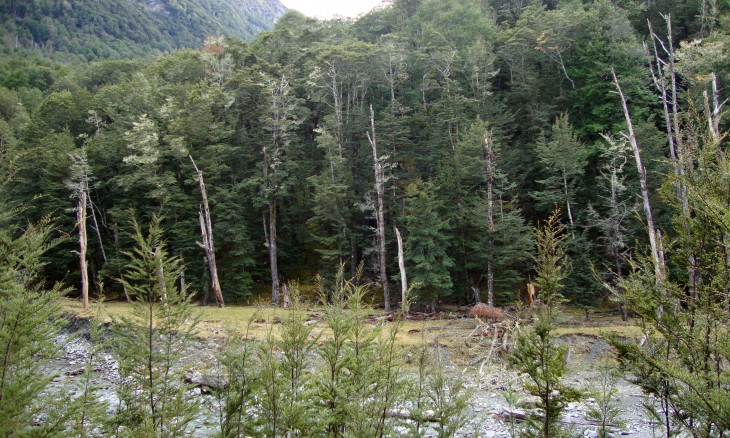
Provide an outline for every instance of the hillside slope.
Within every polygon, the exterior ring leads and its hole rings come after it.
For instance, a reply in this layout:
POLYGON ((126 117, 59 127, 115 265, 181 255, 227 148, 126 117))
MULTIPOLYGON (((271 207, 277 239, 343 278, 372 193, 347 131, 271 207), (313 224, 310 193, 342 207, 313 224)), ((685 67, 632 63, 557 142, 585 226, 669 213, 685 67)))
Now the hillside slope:
POLYGON ((7 52, 26 49, 39 49, 51 54, 62 55, 70 54, 87 60, 143 56, 165 52, 180 48, 200 46, 206 36, 221 35, 249 40, 260 31, 270 29, 287 8, 277 0, 36 0, 9 0, 0 3, 0 22, 2 30, 2 51, 7 52))

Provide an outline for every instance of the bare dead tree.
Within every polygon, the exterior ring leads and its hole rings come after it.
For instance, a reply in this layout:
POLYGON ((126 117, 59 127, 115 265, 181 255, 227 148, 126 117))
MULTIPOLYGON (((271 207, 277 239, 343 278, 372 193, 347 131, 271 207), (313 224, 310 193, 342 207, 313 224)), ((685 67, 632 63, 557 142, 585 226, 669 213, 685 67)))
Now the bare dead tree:
POLYGON ((377 232, 380 279, 383 289, 384 304, 386 312, 391 311, 391 306, 389 288, 386 265, 387 261, 386 255, 385 232, 384 207, 384 179, 382 163, 378 156, 375 128, 375 119, 372 105, 370 105, 370 118, 371 130, 365 132, 372 148, 375 179, 376 195, 376 212, 377 232))
POLYGON ((189 156, 196 172, 203 203, 199 211, 199 219, 202 238, 202 242, 195 242, 205 252, 209 270, 211 283, 211 289, 219 307, 224 307, 225 305, 218 277, 215 255, 214 246, 212 225, 206 188, 205 187, 202 171, 198 169, 192 157, 193 156, 189 156))
POLYGON ((710 101, 710 97, 707 90, 703 91, 706 116, 708 123, 708 127, 715 147, 719 146, 722 139, 719 126, 722 107, 726 101, 720 103, 719 98, 719 93, 717 83, 717 77, 714 71, 711 75, 712 101, 710 101))
POLYGON ((656 282, 659 283, 664 277, 664 266, 663 261, 660 255, 657 239, 657 233, 654 224, 649 194, 646 169, 643 164, 639 147, 636 138, 630 114, 626 100, 614 70, 612 67, 611 71, 615 86, 620 97, 621 102, 628 128, 628 134, 622 132, 621 135, 629 141, 633 150, 638 172, 643 202, 644 213, 649 235, 651 253, 654 266, 656 282))
POLYGON ((649 29, 651 34, 655 68, 650 64, 653 80, 657 89, 660 93, 663 105, 668 141, 670 149, 670 155, 676 179, 677 199, 681 206, 683 214, 689 215, 689 206, 686 187, 683 180, 685 173, 684 141, 680 126, 680 119, 675 62, 676 55, 671 34, 672 32, 671 15, 664 16, 667 27, 667 42, 665 43, 653 30, 649 22, 649 29), (665 59, 660 56, 659 47, 667 58, 665 59))
POLYGON ((76 202, 76 225, 78 229, 78 234, 79 250, 77 253, 79 257, 81 280, 80 288, 82 304, 84 310, 88 310, 89 302, 89 282, 88 263, 86 257, 88 246, 87 221, 88 206, 90 205, 89 194, 89 181, 92 177, 84 149, 68 154, 71 161, 70 171, 71 175, 70 178, 64 181, 64 185, 72 191, 72 197, 76 202))

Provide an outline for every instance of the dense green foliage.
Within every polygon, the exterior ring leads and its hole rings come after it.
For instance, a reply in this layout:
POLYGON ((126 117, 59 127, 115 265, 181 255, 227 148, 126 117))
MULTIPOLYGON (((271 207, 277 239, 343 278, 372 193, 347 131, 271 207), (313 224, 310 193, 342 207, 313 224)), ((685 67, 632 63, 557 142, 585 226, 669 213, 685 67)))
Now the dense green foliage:
POLYGON ((556 344, 552 331, 557 327, 559 319, 559 307, 564 298, 561 293, 569 264, 564 247, 565 229, 558 221, 558 210, 549 219, 536 230, 537 249, 535 258, 537 275, 534 282, 541 288, 540 301, 536 321, 532 326, 519 332, 513 350, 508 358, 510 362, 520 373, 524 373, 528 378, 525 383, 526 389, 539 398, 538 407, 541 413, 528 419, 528 429, 522 436, 531 436, 545 438, 563 436, 559 421, 561 413, 565 410, 569 402, 577 400, 580 396, 579 391, 565 384, 562 379, 567 369, 568 346, 556 344))
POLYGON ((308 317, 305 305, 300 301, 297 284, 291 284, 293 306, 282 319, 280 337, 270 333, 267 339, 253 347, 238 340, 228 346, 223 364, 226 376, 230 376, 236 386, 223 388, 218 395, 227 402, 220 423, 222 436, 241 436, 242 431, 264 436, 400 436, 406 431, 411 436, 422 436, 429 426, 441 437, 451 436, 466 423, 465 413, 467 394, 462 382, 447 373, 439 355, 433 355, 428 346, 422 345, 417 353, 418 370, 415 374, 406 369, 409 355, 395 341, 402 328, 401 314, 388 328, 368 323, 368 315, 372 309, 362 301, 369 292, 369 285, 362 283, 359 278, 345 279, 341 268, 333 285, 319 284, 320 299, 325 306, 323 315, 327 333, 314 336, 312 325, 306 323, 308 317), (250 409, 255 405, 262 415, 249 415, 250 409))
MULTIPOLYGON (((291 279, 309 282, 318 274, 333 276, 335 267, 346 262, 352 275, 363 261, 367 280, 379 273, 375 231, 373 155, 365 133, 369 128, 369 104, 373 105, 380 161, 384 164, 386 267, 391 280, 398 281, 394 225, 404 234, 406 268, 418 302, 435 305, 444 300, 465 304, 488 289, 488 264, 492 267, 495 303, 514 302, 535 273, 529 258, 535 245, 529 228, 559 206, 568 229, 565 245, 573 264, 562 294, 572 302, 595 306, 606 296, 595 273, 615 283, 631 256, 646 245, 635 167, 619 132, 626 124, 609 75, 614 68, 628 97, 647 172, 658 227, 668 233, 675 207, 657 195, 669 169, 664 120, 641 41, 647 37, 645 19, 650 18, 657 34, 668 32, 660 13, 672 12, 681 102, 706 90, 711 71, 716 70, 722 87, 725 79, 726 10, 681 2, 655 3, 592 1, 527 2, 460 0, 395 1, 356 20, 317 21, 293 12, 284 15, 273 30, 258 34, 250 44, 235 39, 209 38, 204 44, 148 60, 104 60, 72 67, 14 55, 0 64, 0 129, 4 198, 28 205, 14 220, 21 225, 53 214, 63 233, 75 234, 74 200, 66 182, 74 180, 74 160, 86 156, 89 191, 89 265, 94 279, 119 278, 130 243, 129 208, 133 207, 144 222, 162 208, 169 252, 186 263, 185 281, 203 295, 208 279, 201 249, 198 212, 201 199, 190 155, 204 174, 210 205, 220 283, 228 300, 245 297, 291 279), (489 167, 485 161, 484 137, 493 143, 489 167), (276 282, 268 269, 277 262, 276 282)), ((73 286, 79 281, 72 239, 49 251, 45 275, 73 286)), ((43 7, 10 2, 19 17, 33 18, 43 7)), ((106 281, 110 295, 123 292, 116 282, 106 281)))
MULTIPOLYGON (((721 96, 730 79, 728 6, 714 1, 555 0, 396 0, 356 20, 317 21, 291 12, 247 43, 231 37, 202 38, 222 32, 208 26, 212 3, 177 0, 161 2, 5 2, 4 56, 0 65, 0 206, 23 206, 4 215, 0 232, 0 345, 4 371, 0 389, 1 435, 28 428, 41 407, 48 382, 39 372, 42 361, 59 353, 52 341, 61 290, 78 284, 76 188, 88 190, 88 261, 95 293, 128 294, 137 301, 135 317, 119 322, 120 406, 103 426, 128 435, 182 434, 196 411, 175 368, 194 324, 189 313, 192 298, 204 298, 210 275, 198 243, 201 194, 191 160, 204 172, 221 284, 227 300, 242 299, 296 279, 313 284, 319 278, 328 337, 316 344, 297 304, 282 325, 281 337, 254 344, 234 341, 221 362, 230 383, 219 390, 221 435, 303 433, 311 429, 337 436, 361 430, 372 436, 387 433, 399 420, 384 418, 409 402, 414 436, 429 413, 439 417, 440 432, 446 436, 463 424, 463 389, 420 352, 415 382, 404 377, 394 342, 398 324, 386 335, 365 324, 365 302, 380 295, 363 284, 377 277, 383 262, 393 282, 398 281, 394 226, 404 235, 405 264, 415 301, 434 307, 445 300, 464 305, 489 288, 497 305, 516 301, 528 281, 538 285, 544 306, 537 323, 517 338, 511 362, 528 376, 545 414, 532 433, 553 437, 560 411, 576 394, 561 382, 567 351, 554 342, 555 308, 563 299, 585 305, 601 305, 607 288, 627 308, 640 315, 647 334, 642 344, 614 341, 621 361, 660 403, 653 413, 667 435, 722 436, 728 434, 728 290, 730 266, 729 165, 721 96), (366 132, 377 138, 379 161, 384 166, 385 260, 376 251, 374 157, 366 132), (652 260, 644 260, 648 239, 638 182, 644 174, 660 242, 652 260), (69 52, 96 62, 63 65, 44 54, 69 52), (636 148, 627 146, 626 119, 634 120, 636 148), (631 112, 626 117, 615 89, 619 81, 631 112), (644 166, 638 170, 629 151, 640 148, 644 166), (153 224, 146 236, 134 222, 153 224), (544 228, 530 230, 557 209, 544 228), (120 59, 143 54, 156 55, 142 60, 120 59), (264 416, 244 416, 255 406, 264 416)), ((87 429, 85 420, 69 419, 69 413, 86 402, 45 409, 42 427, 87 429)), ((221 9, 220 24, 234 30, 232 10, 221 9)))
MULTIPOLYGON (((729 302, 730 271, 729 266, 730 200, 729 183, 730 155, 718 138, 707 132, 706 118, 690 112, 683 120, 683 129, 690 134, 685 144, 687 156, 694 164, 679 181, 686 187, 689 215, 677 215, 674 222, 675 236, 668 251, 672 255, 668 277, 657 281, 647 260, 638 260, 631 264, 631 273, 618 284, 618 294, 626 305, 640 316, 645 337, 639 345, 614 338, 612 343, 618 350, 619 358, 646 392, 655 396, 661 403, 650 412, 669 436, 685 433, 695 436, 724 436, 730 431, 730 401, 727 396, 729 378, 730 345, 728 331, 730 325, 729 302), (686 275, 693 270, 698 274, 694 277, 686 275)), ((671 202, 677 180, 667 182, 667 192, 671 202)))
POLYGON ((171 257, 167 251, 160 226, 160 217, 153 215, 147 233, 134 221, 134 250, 128 254, 130 260, 123 279, 131 296, 136 299, 130 317, 121 317, 114 320, 113 331, 116 338, 111 346, 119 365, 119 377, 116 390, 120 401, 113 416, 108 419, 108 429, 114 431, 113 435, 123 437, 150 436, 180 436, 186 433, 189 424, 198 413, 198 403, 185 392, 190 388, 183 382, 182 358, 187 354, 197 322, 195 311, 185 288, 178 289, 182 268, 179 258, 171 257))
MULTIPOLYGON (((45 372, 44 367, 62 354, 62 347, 54 341, 60 326, 60 299, 62 291, 59 285, 47 285, 41 274, 43 253, 59 242, 51 238, 54 228, 47 219, 24 230, 3 229, 0 236, 0 435, 11 436, 27 431, 40 416, 44 418, 43 424, 35 429, 38 435, 59 436, 65 428, 65 423, 74 413, 75 406, 68 395, 52 389, 52 376, 45 372)), ((4 212, 2 220, 7 220, 8 212, 4 212)))
POLYGON ((220 0, 201 2, 190 0, 134 0, 130 1, 98 0, 68 1, 46 0, 23 1, 13 0, 0 3, 0 18, 5 53, 16 51, 37 50, 63 58, 73 57, 86 61, 113 58, 123 58, 156 55, 182 48, 191 48, 200 46, 206 37, 221 35, 250 41, 258 32, 269 29, 287 9, 276 0, 220 0))

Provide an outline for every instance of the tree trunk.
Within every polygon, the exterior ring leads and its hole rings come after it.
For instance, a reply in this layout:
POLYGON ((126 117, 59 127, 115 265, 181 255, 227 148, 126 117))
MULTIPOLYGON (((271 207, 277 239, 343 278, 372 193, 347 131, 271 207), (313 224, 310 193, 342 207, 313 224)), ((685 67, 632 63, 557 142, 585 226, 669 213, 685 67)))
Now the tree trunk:
POLYGON ((712 109, 710 109, 710 101, 706 89, 703 93, 705 102, 705 108, 709 127, 713 140, 714 145, 715 147, 719 146, 721 139, 719 124, 722 104, 719 101, 719 95, 717 83, 717 77, 714 71, 711 75, 712 89, 712 109))
POLYGON ((192 157, 193 156, 189 156, 192 163, 198 176, 198 180, 201 192, 203 204, 199 214, 199 218, 203 243, 197 242, 195 243, 204 250, 207 259, 211 282, 211 289, 214 296, 219 307, 224 307, 225 305, 218 277, 215 256, 212 225, 206 188, 205 188, 202 171, 198 169, 192 157))
MULTIPOLYGON (((485 135, 485 162, 487 178, 487 223, 488 227, 487 258, 487 303, 490 307, 494 305, 494 274, 493 270, 494 254, 494 237, 495 227, 493 217, 494 200, 493 197, 493 189, 495 170, 493 143, 490 134, 485 135)), ((475 293, 477 299, 477 303, 481 302, 480 296, 475 293)))
POLYGON ((368 139, 372 147, 376 190, 376 215, 377 227, 378 253, 380 272, 380 279, 383 289, 384 304, 386 312, 390 312, 391 308, 388 280, 386 266, 387 260, 386 255, 385 232, 384 207, 384 177, 382 164, 378 157, 375 131, 374 112, 371 104, 370 107, 370 113, 371 131, 366 133, 368 139))
POLYGON ((87 193, 83 180, 80 184, 80 189, 77 202, 77 220, 79 232, 79 257, 81 276, 81 292, 82 306, 84 311, 88 311, 89 307, 89 286, 88 265, 86 260, 87 240, 86 220, 87 218, 86 210, 87 206, 87 193))
POLYGON ((640 181, 645 217, 649 234, 650 243, 652 258, 654 263, 655 277, 657 284, 664 278, 664 268, 660 258, 656 234, 656 230, 654 226, 653 218, 649 195, 646 170, 642 163, 640 151, 634 131, 627 103, 614 70, 612 69, 612 74, 617 91, 620 97, 622 106, 629 131, 629 135, 621 134, 630 141, 634 154, 640 181))
POLYGON ((276 203, 273 199, 269 199, 269 225, 268 244, 270 263, 271 285, 272 303, 278 306, 279 302, 279 294, 280 290, 278 264, 277 244, 276 231, 277 227, 276 220, 276 203))
MULTIPOLYGON (((404 258, 403 243, 399 230, 395 226, 394 228, 397 240, 398 250, 398 261, 401 279, 401 294, 402 306, 408 307, 408 296, 407 298, 408 285, 405 266, 404 258)), ((407 314, 410 310, 406 308, 402 310, 407 314)))

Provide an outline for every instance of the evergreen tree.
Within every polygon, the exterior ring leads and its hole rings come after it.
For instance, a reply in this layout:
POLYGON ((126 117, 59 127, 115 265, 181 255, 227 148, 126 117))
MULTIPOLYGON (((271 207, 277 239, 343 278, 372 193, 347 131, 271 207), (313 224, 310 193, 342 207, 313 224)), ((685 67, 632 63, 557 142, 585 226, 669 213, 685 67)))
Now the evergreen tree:
POLYGON ((559 211, 556 210, 543 226, 536 230, 537 253, 535 257, 537 276, 534 283, 540 288, 541 303, 537 320, 532 327, 526 329, 517 335, 516 344, 508 360, 520 371, 528 375, 529 379, 525 386, 528 391, 535 393, 540 399, 538 406, 542 411, 542 416, 530 418, 530 435, 546 438, 560 435, 559 417, 569 402, 576 400, 580 394, 576 390, 564 384, 562 378, 567 368, 566 359, 569 347, 556 344, 552 333, 556 326, 559 307, 565 300, 561 293, 563 282, 567 275, 568 262, 562 244, 565 239, 565 227, 559 223, 559 211))
POLYGON ((447 254, 448 240, 448 225, 442 216, 444 206, 435 196, 435 188, 433 182, 411 183, 406 189, 407 203, 405 221, 405 227, 404 251, 408 268, 409 281, 414 284, 417 300, 435 307, 439 299, 451 295, 452 291, 452 282, 449 270, 454 264, 452 258, 447 254))
POLYGON ((197 323, 197 317, 190 301, 190 293, 185 289, 178 289, 182 266, 180 260, 168 254, 160 224, 162 218, 154 214, 146 234, 136 222, 132 223, 136 246, 133 251, 127 253, 130 261, 123 281, 131 296, 135 299, 130 316, 121 316, 115 319, 113 328, 116 338, 111 347, 119 363, 120 379, 117 388, 120 402, 114 415, 110 420, 110 426, 115 428, 117 436, 178 436, 190 432, 188 427, 198 408, 198 403, 187 391, 187 386, 183 381, 181 362, 185 357, 197 323))
POLYGON ((538 156, 548 171, 549 178, 539 181, 546 189, 536 194, 537 198, 550 205, 563 204, 567 213, 570 225, 574 226, 576 188, 587 164, 588 150, 577 138, 568 119, 567 114, 561 114, 555 121, 550 130, 549 138, 543 138, 538 142, 536 149, 538 156))
MULTIPOLYGON (((42 434, 49 436, 61 436, 75 412, 76 405, 72 403, 69 395, 61 392, 52 386, 53 375, 46 371, 46 367, 53 360, 61 357, 63 345, 59 345, 54 341, 62 324, 60 297, 65 291, 58 285, 48 285, 41 275, 45 253, 60 242, 50 238, 57 228, 47 219, 22 231, 4 228, 0 232, 0 371, 0 434, 8 436, 42 434)), ((7 222, 10 211, 3 213, 3 222, 7 222)))
POLYGON ((646 337, 640 344, 614 339, 610 342, 618 348, 620 362, 629 369, 646 393, 652 394, 660 401, 658 409, 651 410, 652 417, 659 421, 667 437, 682 433, 700 436, 721 436, 730 432, 730 405, 727 398, 730 352, 727 341, 726 330, 730 321, 728 314, 728 258, 729 249, 728 192, 720 187, 727 187, 730 162, 727 152, 715 139, 708 119, 711 115, 699 116, 691 113, 687 115, 691 132, 685 150, 690 151, 694 165, 688 169, 683 181, 687 188, 687 199, 693 215, 686 218, 674 195, 675 180, 666 181, 666 191, 676 210, 674 237, 664 250, 673 256, 667 266, 667 276, 657 281, 652 263, 646 256, 632 261, 630 273, 613 288, 616 298, 641 317, 641 325, 646 337), (686 274, 691 262, 699 266, 702 278, 693 293, 686 274))

